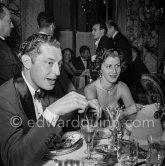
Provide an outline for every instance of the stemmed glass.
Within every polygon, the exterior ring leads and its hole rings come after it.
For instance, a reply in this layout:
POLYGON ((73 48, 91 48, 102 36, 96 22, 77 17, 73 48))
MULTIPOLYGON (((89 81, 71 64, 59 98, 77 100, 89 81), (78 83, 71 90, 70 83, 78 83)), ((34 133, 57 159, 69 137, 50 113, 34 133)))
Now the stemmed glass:
POLYGON ((121 108, 117 105, 114 106, 113 104, 111 107, 106 107, 105 110, 108 114, 109 116, 109 121, 111 122, 111 126, 109 122, 109 129, 111 133, 112 133, 110 138, 109 139, 109 150, 112 151, 116 151, 117 149, 117 139, 121 139, 123 135, 122 127, 124 127, 120 124, 119 120, 120 114, 122 110, 122 108, 121 108))
POLYGON ((97 133, 98 123, 98 119, 96 115, 93 114, 95 113, 85 113, 81 119, 81 132, 84 138, 87 145, 87 157, 83 158, 82 160, 85 162, 90 162, 94 160, 96 160, 96 159, 91 157, 91 154, 93 150, 93 141, 96 131, 97 133))
POLYGON ((147 160, 151 166, 161 166, 165 155, 165 142, 161 140, 161 136, 153 134, 152 135, 148 135, 147 137, 148 145, 149 143, 149 148, 147 156, 147 160))
POLYGON ((138 158, 138 143, 136 139, 135 138, 131 140, 128 140, 118 139, 118 143, 117 154, 118 163, 119 163, 123 166, 132 166, 136 165, 138 158))

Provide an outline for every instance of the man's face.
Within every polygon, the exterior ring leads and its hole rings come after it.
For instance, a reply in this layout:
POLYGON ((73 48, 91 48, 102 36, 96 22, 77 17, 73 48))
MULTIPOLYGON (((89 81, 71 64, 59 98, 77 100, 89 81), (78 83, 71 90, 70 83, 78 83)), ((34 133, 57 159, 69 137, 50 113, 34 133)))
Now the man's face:
POLYGON ((94 40, 98 40, 103 36, 102 31, 101 29, 100 31, 100 25, 99 24, 95 24, 92 29, 92 34, 94 38, 94 40))
POLYGON ((11 31, 14 26, 13 25, 11 21, 11 16, 9 10, 4 7, 3 10, 4 8, 5 15, 2 19, 2 21, 0 18, 0 25, 1 31, 2 33, 1 32, 2 37, 5 37, 10 36, 11 31))
POLYGON ((114 27, 107 27, 107 32, 106 36, 109 38, 113 38, 112 37, 115 32, 115 31, 114 27))
POLYGON ((36 90, 40 88, 47 90, 51 90, 54 88, 56 79, 60 74, 60 69, 62 61, 61 49, 50 45, 45 43, 40 46, 40 53, 35 59, 33 63, 31 63, 30 72, 30 82, 34 89, 36 89, 36 90))
POLYGON ((81 59, 88 60, 91 54, 90 55, 90 50, 86 50, 82 53, 81 54, 80 56, 83 58, 81 59))

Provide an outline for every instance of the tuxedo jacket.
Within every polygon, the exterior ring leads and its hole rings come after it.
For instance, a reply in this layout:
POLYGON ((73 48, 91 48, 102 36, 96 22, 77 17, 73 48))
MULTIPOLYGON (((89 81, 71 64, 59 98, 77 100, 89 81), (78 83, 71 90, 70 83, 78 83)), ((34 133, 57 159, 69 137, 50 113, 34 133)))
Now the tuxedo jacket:
POLYGON ((21 63, 17 56, 14 54, 8 45, 4 39, 3 41, 0 37, 0 85, 2 84, 6 81, 13 77, 14 75, 18 74, 21 70, 21 63))
MULTIPOLYGON (((45 120, 42 115, 36 122, 33 100, 30 92, 25 82, 20 73, 5 83, 0 87, 0 141, 1 157, 5 166, 32 166, 37 164, 42 158, 45 152, 47 152, 49 146, 52 140, 58 135, 61 130, 61 128, 56 125, 58 127, 54 127, 45 120), (37 123, 31 128, 31 125, 27 125, 29 120, 33 120, 37 123)), ((47 94, 44 99, 41 100, 44 109, 56 99, 48 95, 47 94)))
POLYGON ((102 50, 103 48, 108 49, 114 48, 114 45, 112 39, 111 39, 106 36, 102 36, 100 40, 96 49, 96 54, 102 50))
MULTIPOLYGON (((75 58, 72 60, 72 62, 73 66, 78 70, 85 70, 85 67, 80 56, 75 58)), ((87 69, 89 69, 90 60, 87 60, 87 69)))
POLYGON ((121 33, 119 31, 115 36, 113 40, 115 48, 122 51, 124 53, 124 57, 127 62, 127 63, 129 66, 132 62, 132 58, 131 45, 127 38, 121 33))

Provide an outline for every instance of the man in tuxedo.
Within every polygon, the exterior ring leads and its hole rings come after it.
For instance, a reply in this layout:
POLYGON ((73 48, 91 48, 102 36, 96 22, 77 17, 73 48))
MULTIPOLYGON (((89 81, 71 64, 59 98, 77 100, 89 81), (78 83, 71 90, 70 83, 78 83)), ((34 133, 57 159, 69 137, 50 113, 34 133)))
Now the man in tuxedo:
POLYGON ((125 63, 126 70, 120 74, 119 80, 120 80, 126 83, 129 87, 131 91, 135 101, 137 101, 138 100, 137 95, 136 85, 134 75, 134 67, 132 61, 131 45, 127 38, 120 32, 118 27, 116 23, 115 23, 111 20, 110 20, 106 22, 107 30, 107 34, 106 34, 108 38, 111 38, 114 43, 114 45, 115 49, 116 49, 123 53, 125 63))
POLYGON ((100 52, 101 50, 105 48, 105 49, 109 49, 114 47, 113 44, 112 40, 110 39, 106 36, 107 30, 106 24, 103 22, 97 22, 99 23, 95 23, 92 28, 92 34, 94 38, 96 47, 96 54, 100 52))
POLYGON ((6 6, 4 4, 0 3, 0 85, 1 85, 6 81, 8 80, 16 74, 21 71, 21 63, 18 58, 11 49, 5 40, 6 37, 10 36, 11 30, 13 27, 13 25, 11 21, 11 16, 10 12, 6 6))
POLYGON ((22 62, 22 72, 11 79, 0 87, 0 143, 1 155, 4 165, 9 166, 20 166, 27 165, 29 166, 38 165, 46 152, 53 139, 58 136, 61 130, 59 123, 61 123, 58 121, 63 119, 67 120, 68 114, 78 109, 81 114, 88 107, 94 108, 99 112, 98 101, 87 101, 85 97, 75 92, 71 92, 58 100, 52 98, 45 92, 53 89, 57 78, 60 74, 60 69, 62 61, 61 49, 56 41, 49 39, 47 35, 43 34, 34 34, 27 39, 20 47, 19 56, 22 62))
POLYGON ((43 34, 47 34, 50 38, 53 37, 54 31, 56 26, 55 25, 53 15, 50 14, 45 12, 40 12, 37 17, 37 21, 39 28, 39 33, 43 34))
MULTIPOLYGON (((95 41, 96 50, 95 55, 92 55, 91 58, 92 63, 96 58, 96 56, 98 56, 102 54, 102 53, 105 49, 107 50, 113 48, 114 48, 114 46, 111 38, 109 38, 106 36, 107 30, 106 24, 103 22, 97 22, 99 23, 95 23, 92 28, 92 34, 95 41)), ((90 73, 92 79, 95 80, 98 78, 98 72, 99 71, 95 70, 95 66, 91 66, 90 73)))
POLYGON ((72 63, 74 67, 75 67, 77 71, 82 71, 78 73, 79 75, 83 73, 82 72, 86 70, 87 69, 89 69, 90 57, 91 56, 90 53, 90 48, 88 46, 84 45, 82 46, 81 46, 79 50, 80 56, 77 57, 72 60, 72 63))

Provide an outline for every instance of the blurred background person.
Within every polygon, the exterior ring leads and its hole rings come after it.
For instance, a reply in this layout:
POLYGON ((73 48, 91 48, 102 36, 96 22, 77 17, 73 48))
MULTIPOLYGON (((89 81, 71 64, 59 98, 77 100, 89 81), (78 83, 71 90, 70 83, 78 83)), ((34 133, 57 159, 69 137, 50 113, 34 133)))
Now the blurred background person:
POLYGON ((101 50, 105 48, 106 49, 114 48, 114 46, 112 40, 110 39, 106 36, 107 30, 106 24, 103 22, 97 22, 99 23, 95 23, 92 28, 92 34, 95 41, 96 50, 96 54, 101 51, 101 50))
POLYGON ((63 68, 68 75, 68 76, 70 79, 71 81, 73 77, 75 74, 76 76, 76 69, 72 63, 72 61, 74 58, 74 54, 72 49, 70 48, 66 48, 62 50, 63 62, 62 68, 63 68))
POLYGON ((74 58, 72 62, 74 66, 76 69, 76 75, 73 80, 74 84, 76 88, 76 89, 80 89, 86 87, 84 86, 90 82, 90 77, 91 79, 89 70, 91 59, 90 48, 88 46, 84 45, 80 47, 79 51, 80 55, 78 57, 74 58))
POLYGON ((59 77, 57 79, 56 84, 53 91, 52 90, 52 94, 53 94, 59 98, 62 97, 68 93, 72 91, 75 91, 76 89, 76 88, 73 83, 73 77, 76 73, 76 70, 72 64, 72 58, 74 57, 74 53, 72 49, 70 48, 66 48, 62 50, 62 54, 63 60, 61 67, 60 73, 61 73, 59 77))
POLYGON ((89 69, 90 57, 91 59, 90 48, 88 46, 84 45, 80 47, 79 51, 80 55, 78 57, 74 58, 72 62, 74 67, 75 67, 77 71, 77 75, 79 75, 83 74, 84 71, 88 71, 86 70, 89 69))
POLYGON ((142 86, 141 83, 141 78, 142 74, 150 73, 149 72, 149 71, 143 62, 141 56, 140 50, 136 47, 132 47, 132 59, 133 57, 132 61, 134 68, 134 72, 135 78, 137 89, 139 101, 141 100, 141 97, 139 95, 146 93, 146 92, 142 86))
MULTIPOLYGON (((99 56, 105 48, 106 50, 109 49, 114 48, 114 45, 111 38, 109 38, 106 36, 107 30, 106 24, 103 22, 98 22, 94 24, 92 28, 92 34, 95 41, 96 50, 95 55, 92 55, 91 57, 91 61, 92 61, 97 57, 95 56, 99 56)), ((90 70, 90 74, 92 79, 95 80, 97 79, 97 71, 95 69, 95 65, 92 65, 90 70)))
POLYGON ((53 15, 52 15, 49 13, 44 12, 40 12, 37 17, 37 21, 39 28, 39 33, 46 34, 51 38, 52 36, 53 38, 54 31, 56 26, 54 20, 53 15))
POLYGON ((12 77, 17 74, 21 71, 21 63, 17 56, 11 49, 5 40, 6 37, 10 36, 11 31, 13 27, 13 25, 11 21, 11 16, 10 12, 6 6, 4 4, 0 3, 0 85, 4 83, 4 82, 8 80, 12 77))

